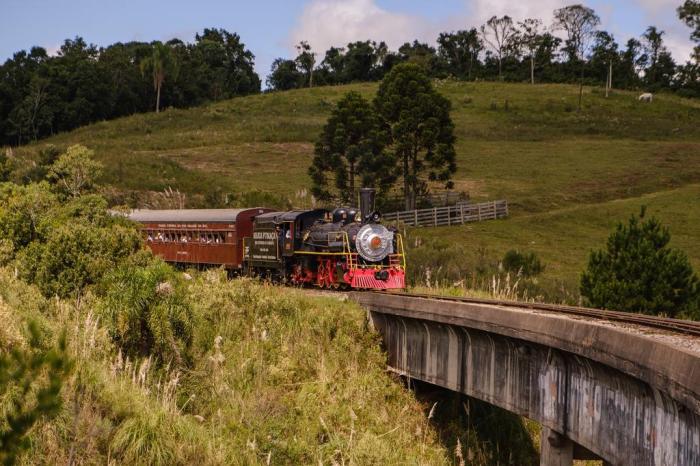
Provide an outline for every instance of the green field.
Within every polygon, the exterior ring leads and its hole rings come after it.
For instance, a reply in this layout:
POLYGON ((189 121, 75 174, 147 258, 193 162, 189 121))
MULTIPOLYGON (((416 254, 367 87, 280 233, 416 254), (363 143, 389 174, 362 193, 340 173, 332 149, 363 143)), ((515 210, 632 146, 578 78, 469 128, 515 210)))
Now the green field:
MULTIPOLYGON (((536 85, 437 81, 435 87, 452 101, 456 129, 459 170, 455 178, 456 189, 468 191, 474 200, 507 199, 511 206, 511 219, 483 224, 414 231, 408 245, 449 243, 448 252, 465 263, 450 279, 469 274, 472 265, 485 257, 496 262, 507 249, 534 250, 547 267, 540 281, 576 293, 576 282, 590 249, 601 246, 615 222, 637 212, 644 203, 670 227, 674 244, 688 252, 696 268, 700 268, 700 102, 658 94, 651 105, 638 102, 634 93, 616 92, 607 100, 598 88, 585 88, 581 113, 576 111, 578 87, 565 85, 536 85)), ((163 190, 167 185, 187 193, 193 205, 202 202, 200 194, 216 187, 235 192, 262 190, 288 197, 293 204, 303 204, 297 193, 308 186, 307 167, 312 156, 313 144, 335 101, 352 89, 372 98, 377 84, 358 84, 248 96, 188 110, 169 109, 161 114, 145 114, 96 124, 15 150, 17 157, 29 156, 48 143, 63 146, 79 142, 91 147, 106 165, 105 182, 122 191, 163 190)))

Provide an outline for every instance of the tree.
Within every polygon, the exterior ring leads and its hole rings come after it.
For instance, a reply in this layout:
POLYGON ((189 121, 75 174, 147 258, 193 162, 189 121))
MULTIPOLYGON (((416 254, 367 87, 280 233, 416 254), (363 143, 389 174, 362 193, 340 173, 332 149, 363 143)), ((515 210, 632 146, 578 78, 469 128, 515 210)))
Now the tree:
POLYGON ((508 50, 511 46, 516 34, 512 19, 507 15, 500 18, 493 16, 480 28, 481 34, 484 41, 492 50, 496 55, 498 66, 498 77, 502 80, 502 61, 508 50))
POLYGON ((382 81, 374 100, 374 105, 387 133, 390 147, 400 164, 400 172, 403 179, 403 188, 406 210, 415 209, 417 194, 426 187, 425 174, 428 181, 438 181, 448 188, 452 187, 451 176, 456 171, 454 126, 450 117, 450 101, 435 91, 427 75, 418 65, 408 63, 395 66, 382 81))
POLYGON ((384 191, 393 181, 392 160, 384 150, 386 136, 381 129, 376 113, 368 101, 356 92, 350 92, 340 100, 328 120, 315 147, 315 156, 309 169, 313 184, 312 193, 323 201, 332 199, 347 203, 354 202, 359 180, 363 187, 376 187, 384 191), (335 192, 330 191, 328 175, 333 174, 335 185, 335 192))
POLYGON ((582 274, 580 287, 581 293, 594 307, 651 314, 663 313, 672 317, 679 315, 687 316, 697 311, 700 303, 700 284, 685 253, 677 249, 669 247, 670 232, 655 218, 645 219, 645 210, 643 207, 639 216, 632 216, 626 225, 620 222, 608 239, 606 249, 592 252, 589 259, 587 270, 582 274))
POLYGON ((270 74, 267 79, 267 83, 270 88, 277 90, 286 90, 298 88, 300 87, 303 79, 302 73, 298 70, 296 61, 280 58, 276 58, 272 64, 270 74))
POLYGON ((647 58, 648 67, 645 70, 644 80, 649 88, 653 90, 663 87, 668 87, 675 72, 675 64, 670 54, 663 43, 663 39, 664 31, 659 31, 655 26, 649 26, 643 35, 643 45, 647 58))
POLYGON ((461 30, 454 33, 441 33, 437 41, 439 45, 438 52, 439 57, 446 65, 449 72, 455 76, 468 79, 472 79, 472 71, 476 60, 478 63, 478 56, 483 48, 478 31, 474 28, 467 30, 461 30))
POLYGON ((313 87, 313 76, 316 54, 312 52, 309 44, 305 41, 301 41, 296 47, 298 54, 295 60, 297 64, 307 75, 307 79, 308 87, 313 87))
POLYGON ((579 4, 575 4, 554 11, 554 29, 563 30, 567 33, 567 45, 569 48, 572 59, 577 58, 580 62, 580 78, 578 106, 578 110, 581 110, 585 64, 586 55, 591 41, 595 34, 596 28, 600 23, 600 19, 593 9, 584 6, 579 4))
POLYGON ((700 43, 700 0, 686 0, 677 10, 679 17, 688 27, 692 28, 691 39, 700 43))
POLYGON ((520 41, 522 45, 527 51, 530 63, 530 78, 531 84, 535 84, 534 72, 535 70, 535 59, 537 51, 542 42, 542 34, 544 33, 542 20, 533 18, 529 18, 519 23, 519 29, 520 41))
POLYGON ((49 178, 55 181, 66 194, 71 197, 76 197, 93 189, 102 171, 102 164, 92 159, 95 152, 81 145, 74 145, 67 148, 65 153, 60 156, 52 166, 49 173, 49 178))
POLYGON ((618 45, 611 34, 605 31, 597 31, 595 38, 595 42, 592 51, 591 63, 594 69, 598 66, 602 65, 606 68, 605 91, 605 98, 609 97, 609 93, 612 87, 613 66, 619 59, 618 45))
POLYGON ((437 57, 435 48, 431 47, 426 43, 422 43, 416 40, 412 43, 405 42, 399 49, 399 53, 402 59, 402 60, 419 65, 429 74, 433 74, 437 57))
POLYGON ((150 73, 153 81, 153 86, 156 93, 156 111, 158 114, 160 107, 161 90, 167 76, 174 80, 177 79, 178 69, 178 64, 174 57, 170 47, 160 42, 155 42, 152 47, 152 52, 150 56, 142 60, 140 64, 142 74, 150 73))
POLYGON ((639 82, 639 74, 644 65, 646 58, 642 52, 642 46, 640 41, 634 38, 630 38, 626 44, 625 50, 621 53, 620 60, 620 73, 618 73, 618 82, 620 82, 621 86, 628 88, 637 86, 639 82))

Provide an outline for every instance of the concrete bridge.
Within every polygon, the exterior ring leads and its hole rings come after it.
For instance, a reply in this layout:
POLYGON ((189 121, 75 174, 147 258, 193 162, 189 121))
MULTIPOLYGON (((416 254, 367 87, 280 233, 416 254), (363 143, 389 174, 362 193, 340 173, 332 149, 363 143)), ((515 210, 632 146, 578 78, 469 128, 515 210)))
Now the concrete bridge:
POLYGON ((351 297, 368 309, 374 326, 382 336, 391 368, 404 375, 463 393, 539 422, 542 426, 541 465, 571 465, 574 459, 601 459, 609 465, 700 465, 700 338, 648 327, 508 306, 448 301, 377 293, 354 293, 351 297))

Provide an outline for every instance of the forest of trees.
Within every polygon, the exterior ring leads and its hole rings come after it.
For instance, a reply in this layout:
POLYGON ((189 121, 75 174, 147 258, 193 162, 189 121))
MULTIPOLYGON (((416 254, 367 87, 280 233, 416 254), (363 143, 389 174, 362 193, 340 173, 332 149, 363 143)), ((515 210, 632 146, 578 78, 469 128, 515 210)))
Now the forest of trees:
POLYGON ((163 44, 159 42, 148 43, 140 42, 118 43, 102 48, 87 44, 81 37, 64 41, 56 56, 49 56, 45 48, 35 47, 30 50, 17 52, 0 67, 0 144, 20 144, 93 122, 170 106, 186 107, 240 95, 260 92, 262 82, 254 70, 254 55, 246 48, 237 34, 218 29, 205 29, 201 34, 197 34, 194 43, 184 43, 176 38, 163 44))
MULTIPOLYGON (((321 57, 305 40, 296 45, 297 55, 294 59, 279 58, 274 61, 266 82, 271 91, 314 86, 381 80, 397 63, 408 62, 420 65, 429 77, 541 83, 576 83, 618 88, 652 91, 669 90, 690 97, 700 97, 700 0, 687 0, 678 10, 679 19, 691 28, 690 39, 698 45, 687 63, 676 63, 664 43, 665 32, 653 26, 622 44, 610 33, 598 28, 600 21, 594 10, 581 5, 573 5, 554 11, 554 23, 549 25, 536 18, 517 20, 508 16, 490 18, 485 24, 438 35, 435 46, 417 41, 403 44, 397 51, 390 51, 385 42, 355 41, 343 47, 331 47, 321 57)), ((133 42, 112 44, 104 48, 89 44, 81 37, 65 40, 56 55, 51 56, 41 47, 20 51, 0 66, 0 144, 18 145, 93 122, 168 107, 186 107, 261 91, 261 79, 254 70, 254 56, 237 34, 220 29, 205 29, 191 44, 175 39, 165 42, 133 42)))

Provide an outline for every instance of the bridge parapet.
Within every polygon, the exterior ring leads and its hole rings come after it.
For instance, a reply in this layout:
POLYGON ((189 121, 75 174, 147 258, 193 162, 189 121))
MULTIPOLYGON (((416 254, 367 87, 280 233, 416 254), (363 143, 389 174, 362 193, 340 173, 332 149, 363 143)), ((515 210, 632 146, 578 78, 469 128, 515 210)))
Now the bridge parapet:
POLYGON ((541 423, 547 445, 542 464, 570 464, 566 450, 580 446, 612 464, 659 465, 700 465, 700 343, 698 339, 633 326, 494 305, 453 302, 386 294, 358 293, 352 297, 368 308, 372 321, 382 336, 391 368, 410 377, 432 383, 480 399, 541 423))

